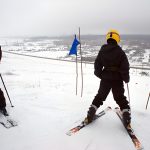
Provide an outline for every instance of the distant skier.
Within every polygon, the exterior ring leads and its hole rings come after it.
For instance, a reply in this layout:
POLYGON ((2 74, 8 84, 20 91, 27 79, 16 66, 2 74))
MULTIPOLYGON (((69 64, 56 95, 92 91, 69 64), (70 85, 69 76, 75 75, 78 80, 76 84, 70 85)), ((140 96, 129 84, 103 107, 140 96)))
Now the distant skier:
POLYGON ((126 125, 130 124, 131 120, 131 116, 129 103, 124 95, 124 86, 123 82, 128 83, 130 78, 129 75, 129 63, 126 54, 118 44, 120 41, 120 37, 119 33, 115 30, 110 30, 107 34, 106 36, 107 44, 104 44, 101 48, 96 59, 94 65, 94 69, 95 67, 94 73, 97 77, 101 79, 100 86, 97 94, 93 100, 93 101, 88 111, 87 116, 84 121, 86 124, 91 123, 95 115, 97 109, 102 105, 103 105, 103 101, 105 101, 111 89, 113 94, 114 99, 119 106, 122 112, 123 117, 125 125, 126 125))
MULTIPOLYGON (((8 116, 8 113, 5 107, 6 107, 6 101, 2 90, 0 88, 0 112, 4 114, 6 116, 8 116)), ((2 55, 1 46, 0 47, 0 63, 1 61, 2 55)))

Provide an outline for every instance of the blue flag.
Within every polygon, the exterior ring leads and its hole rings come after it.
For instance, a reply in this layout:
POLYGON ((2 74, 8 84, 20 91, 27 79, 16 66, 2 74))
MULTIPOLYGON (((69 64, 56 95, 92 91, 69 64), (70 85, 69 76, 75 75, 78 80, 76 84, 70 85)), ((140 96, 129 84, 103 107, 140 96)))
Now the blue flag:
POLYGON ((75 54, 76 56, 77 54, 77 47, 80 43, 76 38, 76 34, 73 42, 72 45, 72 46, 70 50, 69 55, 75 54))

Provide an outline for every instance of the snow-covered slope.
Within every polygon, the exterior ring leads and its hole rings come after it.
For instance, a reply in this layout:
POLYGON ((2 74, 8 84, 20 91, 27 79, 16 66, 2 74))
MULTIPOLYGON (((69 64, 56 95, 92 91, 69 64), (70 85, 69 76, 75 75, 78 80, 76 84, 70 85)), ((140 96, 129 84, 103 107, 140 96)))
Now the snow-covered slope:
MULTIPOLYGON (((3 53, 3 58, 0 67, 1 72, 12 102, 15 107, 11 108, 9 101, 5 92, 4 93, 7 100, 7 108, 11 116, 17 121, 19 125, 13 128, 7 129, 0 125, 0 144, 1 150, 80 150, 95 150, 99 149, 108 150, 131 150, 135 149, 133 144, 116 114, 112 110, 94 123, 83 129, 75 135, 70 137, 65 134, 70 128, 78 124, 86 115, 88 108, 92 101, 99 87, 99 79, 93 75, 93 65, 89 64, 83 64, 84 82, 83 96, 81 99, 81 87, 80 64, 78 65, 79 69, 78 88, 78 96, 75 95, 76 75, 76 68, 75 63, 41 59, 14 55, 13 54, 3 53)), ((150 132, 149 128, 150 124, 150 105, 146 111, 145 108, 146 103, 150 89, 150 77, 140 76, 131 69, 131 80, 129 84, 131 107, 132 105, 132 125, 138 137, 146 150, 150 150, 149 138, 150 140, 150 132)), ((115 107, 117 106, 113 99, 112 94, 110 93, 105 103, 98 111, 108 106, 115 107)), ((5 91, 1 81, 0 83, 0 87, 5 91)), ((126 86, 125 84, 126 96, 128 96, 126 86)))

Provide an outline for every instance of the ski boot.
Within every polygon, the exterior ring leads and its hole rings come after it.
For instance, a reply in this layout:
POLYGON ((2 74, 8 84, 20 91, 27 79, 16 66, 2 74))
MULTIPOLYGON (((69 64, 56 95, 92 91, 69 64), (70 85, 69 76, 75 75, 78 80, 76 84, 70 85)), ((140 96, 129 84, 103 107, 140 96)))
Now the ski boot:
POLYGON ((122 113, 124 124, 126 127, 130 126, 131 120, 131 114, 130 109, 124 109, 123 108, 122 113))
POLYGON ((92 122, 95 116, 95 114, 98 108, 94 105, 91 105, 88 111, 87 116, 83 122, 83 123, 88 124, 92 122))
POLYGON ((5 116, 9 116, 9 115, 5 107, 4 107, 0 109, 0 112, 5 116))

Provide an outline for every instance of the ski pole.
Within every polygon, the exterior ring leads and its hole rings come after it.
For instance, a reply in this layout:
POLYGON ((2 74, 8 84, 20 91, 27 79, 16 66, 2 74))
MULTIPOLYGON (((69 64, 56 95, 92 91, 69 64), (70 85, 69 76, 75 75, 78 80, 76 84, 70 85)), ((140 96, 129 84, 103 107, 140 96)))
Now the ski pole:
POLYGON ((127 82, 127 86, 128 96, 130 108, 131 110, 130 98, 129 87, 127 82))
POLYGON ((149 94, 146 106, 146 111, 147 109, 150 97, 150 91, 149 94))
POLYGON ((11 101, 7 90, 5 85, 1 74, 0 75, 1 79, 6 92, 10 102, 12 108, 13 107, 15 106, 13 106, 11 101))

